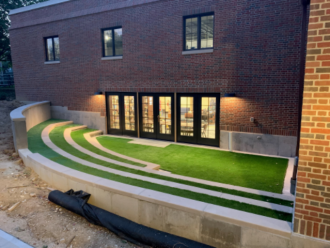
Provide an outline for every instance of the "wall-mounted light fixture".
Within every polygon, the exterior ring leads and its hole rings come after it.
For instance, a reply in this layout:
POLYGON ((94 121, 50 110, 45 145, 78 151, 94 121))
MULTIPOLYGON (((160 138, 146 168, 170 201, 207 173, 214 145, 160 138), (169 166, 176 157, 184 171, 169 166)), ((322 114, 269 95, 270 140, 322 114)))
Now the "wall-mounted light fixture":
POLYGON ((95 95, 102 95, 104 93, 102 91, 98 91, 93 94, 95 95))
POLYGON ((236 97, 236 94, 234 93, 226 93, 225 92, 224 97, 236 97))

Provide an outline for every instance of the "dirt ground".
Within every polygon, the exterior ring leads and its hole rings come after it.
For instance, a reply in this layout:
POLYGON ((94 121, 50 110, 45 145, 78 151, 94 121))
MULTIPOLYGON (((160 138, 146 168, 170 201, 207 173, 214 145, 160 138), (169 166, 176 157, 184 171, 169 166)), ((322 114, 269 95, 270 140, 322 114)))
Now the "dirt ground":
POLYGON ((114 248, 127 248, 136 246, 121 239, 106 229, 91 224, 83 218, 64 209, 48 201, 47 197, 50 191, 47 188, 47 183, 41 180, 35 172, 29 168, 25 167, 22 161, 14 151, 11 128, 11 124, 9 115, 12 110, 24 104, 17 101, 0 101, 0 229, 16 237, 34 247, 41 248, 65 247, 80 248, 101 248, 105 247, 114 248), (9 212, 9 208, 20 201, 18 206, 13 210, 9 212))

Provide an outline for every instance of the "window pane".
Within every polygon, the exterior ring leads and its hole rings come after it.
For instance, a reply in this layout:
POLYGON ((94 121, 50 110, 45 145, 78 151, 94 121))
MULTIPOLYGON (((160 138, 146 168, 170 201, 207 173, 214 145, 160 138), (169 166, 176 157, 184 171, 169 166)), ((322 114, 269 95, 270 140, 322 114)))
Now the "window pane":
POLYGON ((112 95, 109 97, 110 109, 109 107, 110 117, 110 128, 113 129, 120 129, 120 124, 119 111, 119 96, 117 95, 112 95))
POLYGON ((60 52, 59 43, 59 39, 60 38, 56 37, 55 36, 54 41, 55 56, 55 60, 60 60, 60 52))
POLYGON ((216 112, 216 98, 214 97, 202 97, 201 108, 201 136, 202 138, 215 139, 215 118, 217 113, 216 112))
POLYGON ((113 43, 112 34, 112 30, 105 30, 104 33, 104 50, 105 48, 104 55, 107 56, 113 56, 113 43))
POLYGON ((171 134, 171 124, 172 126, 171 119, 171 97, 164 97, 160 96, 159 99, 159 133, 162 134, 171 134))
POLYGON ((154 119, 153 106, 154 108, 153 101, 153 97, 147 96, 143 96, 142 99, 142 112, 143 110, 142 117, 142 126, 143 132, 147 132, 154 133, 154 119))
POLYGON ((48 38, 50 39, 47 39, 47 57, 49 61, 50 61, 54 60, 53 51, 53 49, 52 38, 48 38))
POLYGON ((208 48, 213 47, 213 15, 211 16, 202 16, 201 19, 201 48, 208 48))
POLYGON ((197 17, 195 18, 190 18, 186 19, 186 48, 187 50, 192 49, 197 49, 198 47, 197 39, 198 35, 198 19, 197 17))
POLYGON ((193 107, 194 99, 193 97, 180 97, 180 127, 181 131, 180 135, 183 136, 194 136, 194 111, 193 107))
POLYGON ((114 30, 115 42, 115 55, 118 56, 123 54, 122 43, 122 28, 118 29, 116 29, 114 30))
POLYGON ((135 111, 134 100, 134 96, 124 96, 124 100, 125 118, 125 130, 128 130, 135 131, 135 111))

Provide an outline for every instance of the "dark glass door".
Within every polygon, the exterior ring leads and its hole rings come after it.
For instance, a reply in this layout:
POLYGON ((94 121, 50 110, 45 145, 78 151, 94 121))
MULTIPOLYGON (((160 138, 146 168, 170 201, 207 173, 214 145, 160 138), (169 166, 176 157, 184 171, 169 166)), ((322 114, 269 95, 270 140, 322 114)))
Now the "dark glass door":
POLYGON ((178 131, 177 140, 180 142, 196 143, 199 144, 215 146, 219 146, 219 119, 220 99, 219 94, 177 94, 177 123, 178 131))
POLYGON ((140 115, 139 119, 140 123, 140 137, 144 138, 148 138, 168 140, 174 140, 174 100, 173 102, 174 97, 173 94, 167 93, 161 94, 163 93, 141 93, 139 97, 140 115))
POLYGON ((135 93, 107 93, 106 99, 107 103, 108 128, 108 132, 111 134, 127 135, 132 136, 137 136, 136 102, 137 101, 135 93))

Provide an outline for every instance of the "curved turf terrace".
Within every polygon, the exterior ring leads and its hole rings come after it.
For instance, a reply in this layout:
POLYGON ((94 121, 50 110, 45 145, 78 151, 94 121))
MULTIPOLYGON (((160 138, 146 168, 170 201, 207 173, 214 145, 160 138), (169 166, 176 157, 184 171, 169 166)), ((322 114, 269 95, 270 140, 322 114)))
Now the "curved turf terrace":
POLYGON ((57 127, 51 131, 49 136, 52 142, 59 148, 79 159, 103 167, 94 168, 75 161, 61 155, 48 147, 42 140, 41 134, 44 129, 51 124, 60 122, 63 120, 49 120, 34 127, 28 133, 29 148, 31 152, 38 153, 53 161, 70 168, 106 179, 170 194, 187 198, 234 209, 244 211, 291 222, 292 217, 291 213, 280 212, 275 210, 223 198, 179 188, 171 187, 167 185, 150 182, 157 179, 188 186, 192 189, 194 187, 202 189, 206 189, 215 192, 229 194, 235 196, 239 196, 252 199, 291 207, 292 202, 260 195, 254 194, 192 182, 178 179, 167 176, 150 173, 142 169, 143 165, 111 155, 93 146, 84 138, 84 134, 95 130, 85 129, 72 132, 71 136, 76 143, 89 150, 106 158, 108 158, 136 166, 136 169, 123 166, 93 157, 82 152, 70 145, 66 140, 64 136, 64 129, 78 125, 69 125, 57 127), (123 172, 128 173, 127 176, 118 175, 123 172), (134 178, 134 175, 143 179, 134 178), (112 173, 108 171, 105 169, 111 169, 112 173))

